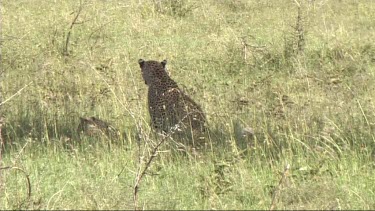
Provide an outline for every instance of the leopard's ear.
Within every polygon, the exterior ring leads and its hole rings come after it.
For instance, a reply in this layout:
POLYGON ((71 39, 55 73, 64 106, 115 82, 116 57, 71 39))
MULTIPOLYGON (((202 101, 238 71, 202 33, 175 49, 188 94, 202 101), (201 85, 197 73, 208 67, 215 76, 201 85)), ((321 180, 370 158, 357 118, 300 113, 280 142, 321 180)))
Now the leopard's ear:
POLYGON ((138 62, 141 68, 144 64, 145 62, 143 59, 139 59, 138 62))
POLYGON ((166 58, 165 61, 164 59, 161 63, 165 69, 167 62, 166 58))

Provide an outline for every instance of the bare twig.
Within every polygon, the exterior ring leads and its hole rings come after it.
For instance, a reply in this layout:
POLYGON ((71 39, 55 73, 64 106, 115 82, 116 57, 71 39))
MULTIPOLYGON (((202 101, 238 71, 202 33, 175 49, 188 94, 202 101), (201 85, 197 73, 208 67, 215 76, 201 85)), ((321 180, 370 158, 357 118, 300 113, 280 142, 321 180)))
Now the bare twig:
POLYGON ((66 39, 65 45, 63 50, 63 54, 66 56, 69 55, 68 49, 71 33, 74 25, 79 23, 77 21, 77 20, 83 8, 82 1, 80 1, 80 5, 78 9, 77 13, 72 22, 69 28, 69 29, 66 39))
POLYGON ((1 166, 0 171, 3 170, 16 170, 22 172, 25 176, 27 183, 27 199, 28 201, 31 197, 31 184, 29 176, 26 171, 21 168, 13 166, 14 167, 10 166, 6 166, 8 167, 2 167, 1 166))
POLYGON ((134 202, 135 210, 137 210, 138 206, 138 192, 140 183, 143 177, 146 173, 149 167, 150 167, 153 160, 156 157, 158 148, 163 144, 166 139, 166 137, 163 137, 161 141, 154 147, 151 155, 146 164, 144 168, 141 172, 138 172, 135 183, 134 188, 133 198, 134 202))
POLYGON ((297 39, 297 50, 298 54, 304 53, 303 52, 305 44, 304 31, 304 30, 302 22, 303 21, 302 12, 301 6, 298 3, 298 11, 296 24, 295 28, 297 39))
POLYGON ((284 171, 278 185, 275 189, 273 196, 271 205, 269 210, 274 210, 275 208, 277 199, 279 195, 281 186, 284 182, 290 168, 290 166, 288 163, 285 167, 284 171))
POLYGON ((294 0, 295 4, 299 7, 301 7, 300 3, 296 0, 294 0))
MULTIPOLYGON (((18 154, 14 161, 12 161, 13 165, 14 166, 9 166, 1 167, 0 165, 0 177, 2 174, 1 175, 2 170, 14 170, 21 171, 24 175, 26 179, 27 185, 27 196, 26 201, 30 200, 31 196, 31 184, 29 176, 27 172, 23 169, 15 166, 23 151, 29 142, 30 141, 27 141, 18 154)), ((0 149, 1 151, 1 146, 0 149)), ((1 161, 1 158, 0 160, 1 161)), ((0 163, 1 165, 1 162, 0 163)))
MULTIPOLYGON (((2 132, 3 132, 2 129, 3 121, 3 117, 0 117, 0 166, 1 168, 2 160, 2 151, 5 144, 4 143, 2 132)), ((0 172, 0 193, 2 188, 3 183, 3 179, 1 171, 0 172)))
POLYGON ((109 24, 113 22, 113 20, 111 20, 103 24, 96 29, 92 31, 88 37, 88 39, 91 39, 95 33, 101 30, 109 24))
POLYGON ((4 105, 5 103, 21 93, 23 89, 24 89, 29 86, 32 82, 30 82, 30 83, 26 85, 22 88, 19 90, 14 94, 13 95, 2 102, 1 101, 0 106, 4 105))
MULTIPOLYGON (((267 47, 264 45, 254 45, 247 43, 246 36, 242 36, 244 37, 241 37, 241 42, 244 59, 245 63, 247 59, 248 58, 247 53, 250 48, 251 50, 250 52, 259 50, 260 49, 267 47)), ((255 39, 256 38, 250 35, 251 37, 255 39)))
POLYGON ((1 152, 2 152, 1 150, 5 143, 5 141, 3 139, 3 132, 2 130, 4 122, 4 117, 2 116, 0 116, 0 164, 1 162, 1 157, 2 159, 1 154, 2 156, 1 152))
POLYGON ((32 141, 29 140, 27 141, 26 142, 19 152, 18 152, 17 156, 14 160, 13 162, 12 160, 13 165, 15 165, 18 161, 27 145, 32 141))
POLYGON ((242 36, 241 43, 243 45, 243 49, 244 59, 246 63, 247 57, 247 49, 248 45, 244 36, 243 38, 242 36))
MULTIPOLYGON (((189 116, 187 115, 179 121, 180 122, 173 127, 172 127, 168 133, 162 136, 162 140, 153 148, 151 155, 148 160, 144 168, 141 171, 141 167, 140 165, 139 170, 136 177, 135 182, 133 194, 134 206, 135 210, 138 210, 138 196, 139 186, 141 182, 142 179, 151 165, 151 164, 153 160, 156 156, 159 148, 165 141, 166 139, 170 137, 177 131, 184 120, 185 119, 189 116)), ((140 164, 140 159, 139 157, 139 166, 140 164)))
MULTIPOLYGON (((2 132, 3 132, 2 129, 3 122, 4 120, 2 114, 3 110, 1 105, 3 105, 3 97, 2 95, 3 91, 1 87, 0 88, 0 117, 1 115, 0 124, 0 166, 1 168, 2 160, 2 152, 4 144, 4 142, 2 132)), ((2 50, 1 52, 2 46, 0 46, 0 81, 1 83, 3 79, 4 67, 3 69, 2 54, 2 50)), ((3 180, 2 174, 0 169, 0 192, 2 192, 3 180)), ((2 30, 0 30, 0 34, 1 38, 0 41, 0 45, 2 45, 3 39, 2 40, 3 36, 2 30)), ((0 24, 0 28, 2 28, 2 22, 1 20, 0 24)), ((0 19, 2 20, 2 16, 0 12, 0 19)))

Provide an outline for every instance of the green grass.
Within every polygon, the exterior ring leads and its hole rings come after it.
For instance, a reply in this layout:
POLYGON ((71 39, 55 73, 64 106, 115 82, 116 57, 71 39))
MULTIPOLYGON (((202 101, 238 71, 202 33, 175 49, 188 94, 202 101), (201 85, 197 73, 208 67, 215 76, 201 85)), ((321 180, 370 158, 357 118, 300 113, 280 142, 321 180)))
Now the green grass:
POLYGON ((6 169, 0 171, 0 209, 134 209, 133 190, 140 154, 145 162, 156 140, 150 133, 146 99, 147 87, 141 77, 138 59, 168 60, 168 69, 172 77, 206 112, 210 128, 209 147, 197 154, 177 152, 172 144, 164 143, 140 185, 138 204, 140 208, 151 209, 270 209, 274 191, 280 189, 275 205, 277 209, 375 209, 375 106, 374 102, 375 92, 375 4, 369 0, 349 1, 301 1, 301 19, 297 18, 298 8, 293 0, 280 2, 233 0, 88 1, 84 2, 76 24, 72 27, 67 56, 63 51, 69 28, 79 8, 79 1, 19 1, 1 2, 1 87, 3 101, 24 88, 21 92, 0 107, 6 122, 2 131, 6 145, 2 153, 1 166, 14 166, 23 169, 29 176, 31 184, 31 199, 27 198, 25 176, 21 171, 6 169), (76 131, 80 116, 95 116, 110 122, 125 134, 120 141, 111 143, 105 138, 78 138, 76 131), (239 137, 239 131, 244 127, 253 128, 254 137, 239 137), (278 185, 286 164, 291 164, 285 181, 278 185), (138 134, 142 134, 140 150, 137 144, 138 134), (298 24, 301 30, 294 30, 298 24))

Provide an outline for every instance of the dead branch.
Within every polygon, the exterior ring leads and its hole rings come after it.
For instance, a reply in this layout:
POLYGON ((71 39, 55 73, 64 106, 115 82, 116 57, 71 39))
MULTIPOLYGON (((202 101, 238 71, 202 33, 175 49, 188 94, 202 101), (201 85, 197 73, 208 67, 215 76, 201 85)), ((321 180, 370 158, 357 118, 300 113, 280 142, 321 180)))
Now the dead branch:
MULTIPOLYGON (((133 194, 134 206, 135 210, 138 210, 138 193, 140 184, 142 179, 151 165, 151 164, 153 160, 156 156, 159 148, 165 141, 167 139, 171 137, 179 128, 184 120, 185 119, 189 116, 187 114, 185 117, 180 120, 178 124, 177 124, 173 127, 171 129, 167 134, 162 134, 162 139, 153 149, 151 155, 142 171, 140 166, 136 177, 135 182, 133 194)), ((139 166, 141 161, 141 160, 139 157, 139 166)))
POLYGON ((31 184, 29 176, 26 171, 21 168, 13 166, 14 167, 10 166, 6 166, 8 167, 2 167, 1 166, 0 171, 5 170, 16 170, 22 172, 26 179, 27 183, 27 199, 28 201, 31 197, 31 184))
POLYGON ((5 103, 21 93, 23 89, 24 89, 32 83, 31 81, 30 83, 26 85, 22 88, 19 90, 14 94, 2 102, 1 101, 0 106, 4 105, 5 103))
MULTIPOLYGON (((0 119, 0 166, 2 162, 2 151, 5 144, 4 143, 2 131, 3 121, 4 121, 3 118, 2 116, 0 119)), ((0 170, 0 193, 1 191, 1 190, 3 182, 3 178, 0 170)))
POLYGON ((163 137, 161 141, 154 147, 151 155, 146 164, 144 168, 141 172, 138 172, 135 183, 134 187, 134 191, 133 196, 135 210, 139 209, 138 208, 138 192, 140 183, 142 179, 151 165, 152 162, 155 157, 156 157, 158 148, 163 144, 166 139, 166 137, 163 137))
POLYGON ((280 192, 281 186, 284 182, 288 172, 290 168, 290 166, 288 163, 285 167, 284 171, 280 180, 279 181, 278 185, 275 189, 273 196, 271 205, 269 211, 270 209, 270 211, 275 209, 276 202, 278 198, 280 192))
POLYGON ((66 56, 69 55, 68 49, 71 33, 74 26, 74 25, 79 24, 77 21, 80 14, 83 8, 82 1, 80 1, 80 5, 79 7, 76 15, 71 23, 66 39, 65 45, 63 50, 63 54, 66 56))

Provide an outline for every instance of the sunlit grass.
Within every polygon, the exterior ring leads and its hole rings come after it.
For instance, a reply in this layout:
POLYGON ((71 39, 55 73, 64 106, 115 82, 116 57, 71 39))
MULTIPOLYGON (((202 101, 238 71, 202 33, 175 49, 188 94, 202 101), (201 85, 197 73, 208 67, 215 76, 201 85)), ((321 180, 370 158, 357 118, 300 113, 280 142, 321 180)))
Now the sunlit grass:
POLYGON ((1 45, 3 77, 1 84, 3 99, 7 99, 24 87, 22 91, 2 106, 5 123, 3 131, 6 144, 1 166, 18 166, 28 173, 32 186, 32 197, 26 201, 25 175, 15 170, 1 170, 0 209, 133 209, 133 188, 140 154, 147 156, 156 140, 150 131, 146 100, 147 87, 141 77, 137 59, 168 60, 168 70, 173 78, 206 112, 210 129, 208 140, 210 144, 205 151, 183 153, 176 151, 172 142, 165 143, 140 186, 138 206, 148 209, 268 209, 285 165, 291 165, 286 181, 280 186, 280 194, 276 202, 276 209, 375 209, 374 157, 375 143, 373 132, 375 128, 374 102, 375 24, 375 5, 369 1, 345 2, 301 1, 302 20, 297 19, 297 6, 293 0, 276 2, 232 0, 202 1, 193 0, 129 1, 97 1, 84 2, 81 13, 71 31, 68 57, 63 54, 67 33, 79 7, 79 1, 2 1, 1 45), (76 131, 81 116, 95 116, 109 122, 122 132, 121 140, 109 143, 107 138, 79 138, 76 131), (303 28, 303 51, 296 51, 300 38, 294 28, 299 20, 303 28), (241 133, 245 127, 253 132, 244 138, 241 133), (140 152, 137 144, 139 140, 141 144, 140 152))

